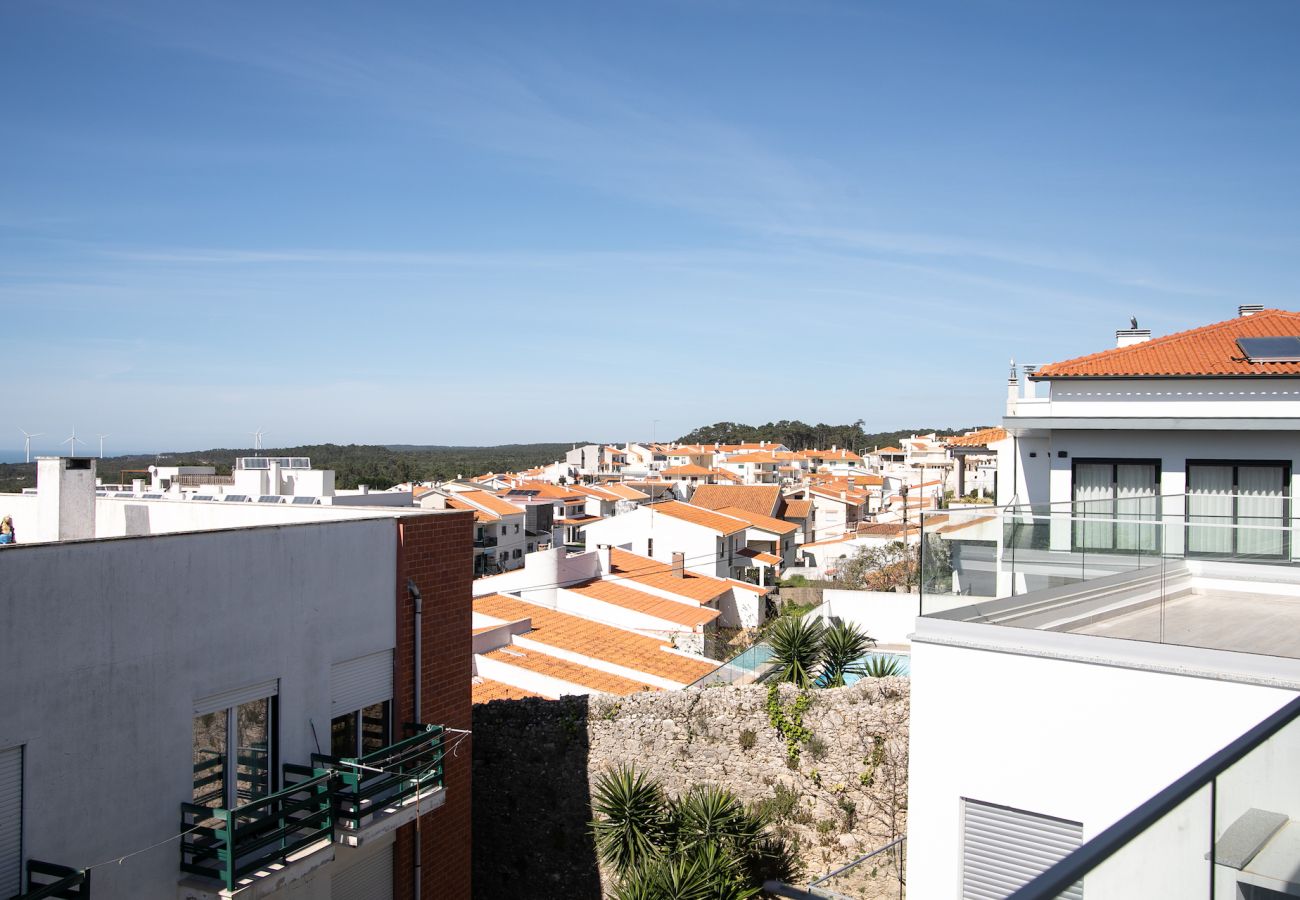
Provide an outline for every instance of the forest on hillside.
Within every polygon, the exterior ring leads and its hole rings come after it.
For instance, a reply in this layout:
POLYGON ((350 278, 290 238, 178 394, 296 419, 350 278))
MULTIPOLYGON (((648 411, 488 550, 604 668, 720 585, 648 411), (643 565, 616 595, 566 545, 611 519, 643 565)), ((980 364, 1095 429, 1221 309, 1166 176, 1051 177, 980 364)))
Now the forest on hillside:
POLYGON ((865 421, 860 419, 849 424, 833 425, 822 423, 811 425, 798 420, 783 420, 756 426, 731 422, 720 422, 697 428, 677 439, 681 444, 734 443, 767 441, 781 443, 793 450, 826 449, 835 446, 860 453, 876 447, 897 446, 901 439, 917 434, 960 434, 982 426, 955 428, 920 427, 884 432, 866 432, 865 421))

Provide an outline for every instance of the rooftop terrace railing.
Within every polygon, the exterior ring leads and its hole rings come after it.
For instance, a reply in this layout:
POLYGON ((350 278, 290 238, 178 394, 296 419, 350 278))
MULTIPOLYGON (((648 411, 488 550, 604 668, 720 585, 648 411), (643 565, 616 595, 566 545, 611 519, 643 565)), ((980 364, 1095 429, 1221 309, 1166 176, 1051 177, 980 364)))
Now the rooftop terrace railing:
POLYGON ((272 462, 278 463, 282 469, 300 469, 307 470, 311 468, 310 457, 270 457, 256 456, 254 457, 241 457, 236 459, 235 463, 236 469, 251 470, 268 470, 272 462))
POLYGON ((1167 897, 1182 900, 1258 900, 1300 894, 1300 745, 1300 698, 1296 698, 1010 895, 1009 900, 1045 900, 1082 895, 1110 900, 1146 900, 1167 897))
POLYGON ((807 891, 811 896, 836 900, 906 900, 906 837, 899 837, 885 845, 848 863, 809 883, 807 891))
POLYGON ((339 772, 339 783, 333 796, 339 828, 355 831, 361 828, 363 819, 378 811, 404 805, 425 792, 443 786, 443 761, 445 753, 445 728, 433 725, 407 725, 415 734, 373 753, 355 758, 344 758, 318 754, 312 754, 312 768, 286 766, 286 776, 312 777, 331 770, 339 772))
POLYGON ((925 617, 961 620, 1300 658, 1300 635, 1293 641, 1286 634, 1300 632, 1300 558, 1288 498, 1225 494, 1135 497, 1130 504, 1080 502, 927 512, 922 518, 920 614, 925 617), (1207 511, 1216 506, 1236 509, 1232 514, 1207 511), (1263 616, 1274 622, 1276 629, 1259 627, 1263 616), (1293 596, 1295 604, 1275 602, 1293 596))

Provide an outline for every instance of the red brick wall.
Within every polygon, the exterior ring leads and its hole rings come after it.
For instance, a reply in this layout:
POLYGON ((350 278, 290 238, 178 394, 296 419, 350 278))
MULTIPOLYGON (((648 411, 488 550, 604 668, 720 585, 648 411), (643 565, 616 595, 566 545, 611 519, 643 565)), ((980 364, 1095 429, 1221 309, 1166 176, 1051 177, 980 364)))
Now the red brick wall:
MULTIPOLYGON (((421 721, 464 729, 471 728, 473 518, 470 512, 444 512, 398 519, 396 670, 395 674, 395 723, 421 721), (416 717, 413 706, 414 605, 407 592, 407 579, 412 578, 422 594, 422 715, 416 717)), ((439 809, 421 817, 422 900, 471 900, 471 748, 468 740, 445 759, 446 803, 439 809)), ((399 829, 394 850, 394 895, 397 900, 413 900, 413 872, 415 823, 399 829)), ((449 743, 463 736, 449 734, 449 743)))

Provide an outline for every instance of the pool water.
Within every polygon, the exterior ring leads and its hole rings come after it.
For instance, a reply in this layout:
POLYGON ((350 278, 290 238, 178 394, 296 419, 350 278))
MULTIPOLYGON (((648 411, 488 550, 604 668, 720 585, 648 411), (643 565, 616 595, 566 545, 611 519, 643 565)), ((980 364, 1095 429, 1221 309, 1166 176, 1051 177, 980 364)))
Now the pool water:
MULTIPOLYGON (((863 663, 873 658, 883 658, 897 660, 900 668, 899 675, 905 677, 910 676, 910 656, 906 654, 900 654, 881 652, 869 652, 858 660, 863 663)), ((856 683, 862 676, 850 673, 845 676, 845 685, 856 683)))

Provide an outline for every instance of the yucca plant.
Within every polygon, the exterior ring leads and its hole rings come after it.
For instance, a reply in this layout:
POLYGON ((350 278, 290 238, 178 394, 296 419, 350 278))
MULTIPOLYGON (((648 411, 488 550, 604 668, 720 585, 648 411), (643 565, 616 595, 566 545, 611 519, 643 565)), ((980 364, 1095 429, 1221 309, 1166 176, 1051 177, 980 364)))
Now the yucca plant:
POLYGON ((844 686, 846 674, 863 675, 863 667, 860 660, 875 642, 855 624, 842 622, 833 625, 824 632, 821 643, 822 675, 819 681, 829 687, 844 686))
POLYGON ((897 657, 889 656, 874 656, 867 658, 862 666, 862 675, 871 678, 879 678, 899 676, 903 674, 903 667, 901 662, 897 657))
POLYGON ((778 681, 792 683, 801 688, 809 687, 813 680, 815 670, 821 657, 821 644, 824 628, 820 620, 803 617, 782 617, 773 625, 769 634, 769 642, 773 650, 772 661, 776 664, 775 677, 778 681))
POLYGON ((677 824, 677 838, 679 846, 686 847, 711 843, 723 845, 743 845, 758 838, 763 825, 747 812, 744 806, 731 791, 715 786, 697 786, 674 805, 674 818, 677 824))
POLYGON ((620 767, 598 777, 592 805, 596 818, 591 824, 597 851, 603 861, 621 875, 653 859, 660 851, 668 827, 668 809, 660 785, 630 767, 620 767))

